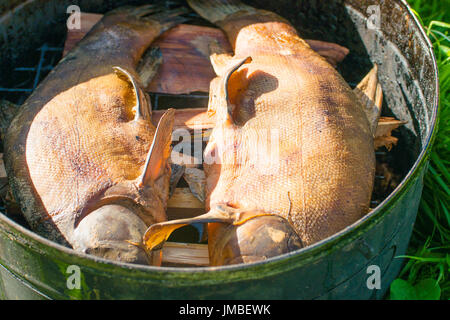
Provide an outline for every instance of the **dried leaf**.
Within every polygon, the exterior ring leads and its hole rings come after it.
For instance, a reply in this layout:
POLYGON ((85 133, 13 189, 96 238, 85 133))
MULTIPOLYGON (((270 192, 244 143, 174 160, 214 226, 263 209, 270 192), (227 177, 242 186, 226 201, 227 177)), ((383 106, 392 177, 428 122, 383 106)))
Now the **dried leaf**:
POLYGON ((380 117, 378 124, 378 126, 376 132, 375 137, 390 136, 392 131, 396 129, 400 126, 406 124, 406 123, 407 122, 398 120, 392 117, 380 117))
POLYGON ((374 145, 375 143, 375 150, 385 146, 389 152, 395 144, 396 145, 399 139, 391 135, 393 130, 397 129, 400 126, 406 123, 405 121, 401 121, 391 117, 380 117, 377 128, 375 136, 374 145))
POLYGON ((187 168, 185 169, 184 178, 185 180, 188 184, 191 191, 194 196, 202 202, 206 201, 205 200, 205 188, 204 190, 205 182, 205 174, 203 170, 195 168, 187 168))

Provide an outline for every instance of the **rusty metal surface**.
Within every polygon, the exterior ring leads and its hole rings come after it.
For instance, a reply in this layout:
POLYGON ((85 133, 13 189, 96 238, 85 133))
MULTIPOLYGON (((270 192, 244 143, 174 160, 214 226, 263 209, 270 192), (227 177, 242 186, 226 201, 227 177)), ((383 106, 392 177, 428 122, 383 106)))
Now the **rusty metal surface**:
MULTIPOLYGON (((384 113, 409 122, 399 132, 399 145, 389 155, 389 162, 404 179, 392 194, 381 202, 376 209, 359 221, 337 234, 314 245, 289 254, 258 263, 214 268, 159 268, 129 265, 106 261, 77 253, 40 237, 0 213, 0 298, 151 298, 155 299, 194 298, 330 299, 353 298, 358 299, 381 298, 401 268, 402 260, 393 258, 405 253, 412 230, 420 198, 437 116, 438 86, 436 65, 429 41, 404 2, 399 0, 371 1, 364 0, 304 1, 281 0, 275 3, 269 0, 255 1, 247 3, 275 11, 287 18, 308 38, 330 41, 349 47, 351 53, 339 68, 347 82, 356 83, 368 71, 373 61, 379 64, 382 84, 385 95, 384 113), (367 265, 379 265, 382 272, 382 290, 369 290, 366 285, 367 265), (82 289, 70 291, 66 285, 68 265, 79 265, 82 273, 82 289), (380 3, 381 29, 367 29, 368 7, 380 3)), ((65 31, 66 8, 68 4, 79 4, 83 11, 104 12, 112 7, 112 1, 65 1, 35 0, 16 10, 10 10, 17 1, 6 1, 11 5, 0 7, 0 48, 0 87, 11 85, 13 69, 21 66, 35 54, 35 62, 39 58, 37 49, 45 43, 56 47, 64 37, 65 31)))

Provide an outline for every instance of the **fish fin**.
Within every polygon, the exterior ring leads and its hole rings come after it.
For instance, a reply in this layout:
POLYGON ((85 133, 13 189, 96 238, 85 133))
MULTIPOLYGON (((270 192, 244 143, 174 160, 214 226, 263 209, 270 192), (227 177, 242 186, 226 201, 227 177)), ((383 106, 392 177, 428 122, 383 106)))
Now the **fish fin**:
POLYGON ((228 16, 237 12, 242 11, 247 11, 252 12, 256 10, 252 7, 244 4, 238 0, 187 0, 189 6, 195 11, 203 18, 213 23, 224 20, 228 16))
POLYGON ((354 90, 355 93, 360 100, 370 125, 371 132, 375 135, 379 118, 380 118, 383 96, 382 89, 377 77, 378 67, 376 64, 371 70, 361 81, 354 90))
POLYGON ((209 47, 210 61, 215 72, 217 76, 221 76, 225 72, 227 67, 231 62, 233 58, 232 54, 224 50, 217 41, 212 41, 209 45, 209 47))
POLYGON ((172 232, 184 226, 199 223, 222 223, 233 224, 235 220, 235 213, 234 209, 227 207, 217 207, 202 215, 192 218, 174 220, 153 224, 148 228, 143 237, 143 242, 145 247, 149 251, 159 248, 170 236, 172 232))
POLYGON ((118 66, 114 66, 113 68, 117 76, 122 79, 128 82, 132 86, 135 93, 135 97, 136 103, 133 108, 135 111, 135 115, 134 120, 136 121, 139 119, 150 119, 151 114, 151 110, 150 101, 146 93, 142 90, 142 86, 138 79, 134 76, 128 71, 123 68, 118 66))
POLYGON ((153 47, 146 51, 146 52, 141 59, 137 67, 137 72, 139 76, 144 87, 148 87, 148 86, 156 75, 158 70, 162 63, 163 59, 161 51, 159 47, 153 47))
POLYGON ((233 113, 234 105, 231 103, 229 94, 229 90, 228 85, 229 85, 229 81, 233 73, 239 69, 243 64, 248 63, 252 61, 252 59, 250 56, 243 59, 240 59, 235 62, 225 73, 222 78, 221 86, 224 94, 223 97, 225 98, 227 114, 225 117, 225 119, 230 121, 233 122, 233 113))
POLYGON ((139 185, 142 186, 147 184, 151 181, 154 181, 159 178, 167 166, 167 162, 170 155, 170 146, 171 142, 175 111, 174 109, 169 109, 161 118, 158 124, 153 141, 146 159, 145 168, 140 178, 139 185))

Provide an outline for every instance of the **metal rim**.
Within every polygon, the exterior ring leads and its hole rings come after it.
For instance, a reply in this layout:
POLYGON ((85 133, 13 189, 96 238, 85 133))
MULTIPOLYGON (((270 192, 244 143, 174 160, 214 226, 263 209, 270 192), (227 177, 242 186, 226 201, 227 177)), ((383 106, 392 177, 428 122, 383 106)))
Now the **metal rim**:
MULTIPOLYGON (((0 214, 0 221, 3 221, 27 237, 44 245, 68 255, 77 257, 91 262, 117 267, 125 270, 140 271, 150 274, 161 274, 161 273, 174 275, 193 274, 215 275, 220 272, 246 271, 269 265, 280 265, 292 258, 297 258, 311 254, 324 246, 333 244, 340 240, 339 246, 343 246, 353 239, 353 236, 357 233, 371 228, 375 223, 370 224, 371 221, 380 219, 386 211, 387 205, 393 201, 403 193, 417 174, 417 169, 423 164, 426 159, 426 155, 430 150, 431 146, 436 134, 436 123, 439 111, 439 79, 437 75, 437 65, 431 42, 419 21, 405 0, 394 0, 403 6, 410 18, 412 18, 419 31, 422 38, 425 42, 431 58, 435 75, 435 97, 433 103, 434 107, 431 117, 431 124, 423 147, 415 162, 399 185, 372 211, 364 216, 360 219, 333 235, 307 247, 288 253, 257 262, 216 267, 162 267, 138 265, 108 260, 79 252, 49 240, 20 225, 7 217, 3 214, 0 214)), ((293 265, 283 267, 278 269, 276 273, 282 272, 293 267, 293 265)), ((132 278, 141 277, 130 274, 125 277, 132 278)), ((238 274, 232 281, 240 280, 238 274)), ((269 273, 265 273, 259 277, 267 277, 269 273)), ((246 273, 245 279, 250 280, 248 273, 246 273)), ((116 276, 122 277, 125 275, 117 275, 116 276)), ((197 284, 199 279, 195 279, 197 284)))

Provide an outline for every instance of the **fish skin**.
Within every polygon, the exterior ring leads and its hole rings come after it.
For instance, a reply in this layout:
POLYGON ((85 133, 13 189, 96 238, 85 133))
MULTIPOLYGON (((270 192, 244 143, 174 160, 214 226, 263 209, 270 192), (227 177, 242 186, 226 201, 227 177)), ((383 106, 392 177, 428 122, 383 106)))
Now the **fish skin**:
MULTIPOLYGON (((295 229, 305 247, 334 234, 356 221, 368 212, 373 185, 375 168, 374 144, 368 121, 359 100, 345 81, 334 68, 310 48, 286 20, 271 12, 255 9, 235 1, 210 1, 188 0, 189 5, 198 13, 223 29, 231 43, 235 54, 228 63, 229 68, 237 61, 248 56, 253 60, 243 65, 230 76, 227 89, 232 109, 231 122, 226 110, 226 92, 222 87, 224 74, 220 74, 211 82, 209 112, 217 114, 218 119, 205 151, 205 159, 214 153, 221 163, 205 164, 206 184, 206 209, 211 210, 220 205, 226 205, 238 210, 272 213, 288 220, 295 229), (252 146, 259 140, 263 146, 269 146, 260 135, 269 129, 278 131, 279 158, 268 165, 258 166, 258 155, 252 146)), ((210 223, 208 227, 210 238, 214 239, 220 228, 229 228, 229 226, 210 223)), ((214 252, 217 239, 209 242, 210 252, 214 252)), ((238 234, 236 226, 231 232, 238 234)))
MULTIPOLYGON (((41 83, 23 105, 8 129, 5 144, 5 163, 12 191, 32 229, 49 239, 78 249, 79 244, 74 233, 81 220, 102 206, 114 209, 117 204, 128 213, 135 213, 146 225, 167 220, 165 212, 169 189, 170 167, 163 157, 161 172, 155 179, 142 185, 142 174, 146 169, 146 161, 156 130, 151 121, 151 109, 149 97, 142 91, 136 69, 139 60, 152 41, 167 29, 184 21, 179 15, 182 11, 165 14, 150 6, 119 8, 105 15, 102 19, 86 36, 50 73, 41 83), (136 117, 137 110, 133 109, 138 101, 142 109, 140 116, 136 117), (127 79, 114 66, 128 73, 132 79, 127 79), (143 16, 155 12, 152 16, 143 16)), ((169 111, 165 120, 169 127, 174 113, 169 111)), ((171 130, 166 129, 167 140, 171 140, 171 130)))

